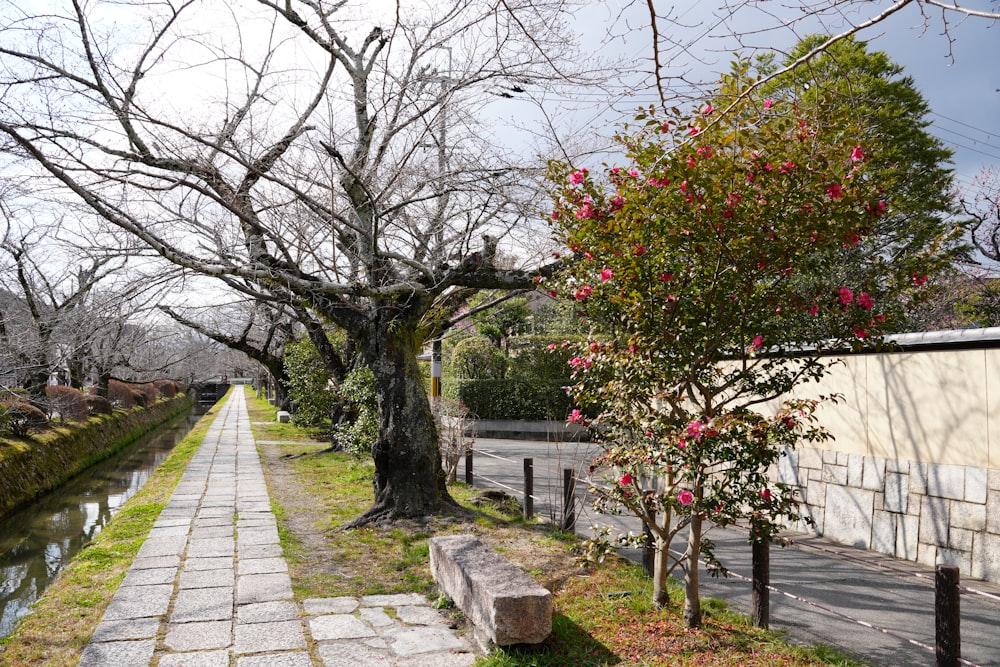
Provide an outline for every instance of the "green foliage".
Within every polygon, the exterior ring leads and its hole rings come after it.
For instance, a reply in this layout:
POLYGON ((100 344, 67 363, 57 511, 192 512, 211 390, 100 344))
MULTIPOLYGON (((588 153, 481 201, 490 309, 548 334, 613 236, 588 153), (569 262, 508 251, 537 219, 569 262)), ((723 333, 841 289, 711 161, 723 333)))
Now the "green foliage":
POLYGON ((333 439, 345 451, 357 457, 370 455, 378 435, 379 429, 378 409, 375 392, 375 378, 371 370, 365 367, 353 370, 346 376, 340 388, 340 393, 345 405, 345 411, 352 418, 334 426, 333 439))
MULTIPOLYGON (((817 93, 799 98, 761 98, 747 91, 747 63, 738 63, 711 102, 687 115, 675 110, 663 119, 650 107, 619 138, 632 164, 608 169, 603 179, 561 163, 552 165, 555 233, 571 252, 564 273, 546 285, 572 301, 587 320, 597 323, 594 338, 573 356, 576 400, 601 410, 593 425, 606 450, 600 461, 616 471, 598 493, 601 511, 627 509, 643 519, 656 535, 663 554, 679 527, 688 527, 691 535, 682 560, 686 568, 696 568, 699 556, 712 558, 710 543, 701 541, 701 523, 706 516, 722 525, 750 517, 757 538, 772 536, 785 518, 796 519, 795 500, 789 487, 768 482, 766 471, 797 440, 821 440, 825 433, 815 424, 816 401, 788 401, 776 412, 758 415, 751 407, 783 396, 802 383, 822 376, 827 370, 820 353, 831 346, 862 348, 889 329, 920 296, 928 277, 948 265, 955 238, 952 230, 929 227, 913 238, 901 239, 895 232, 893 200, 879 176, 868 172, 869 151, 854 140, 860 134, 848 110, 837 98, 817 93), (652 521, 647 508, 656 508, 660 521, 652 521)), ((686 591, 689 624, 701 623, 697 589, 686 591)), ((587 422, 577 410, 570 421, 587 422)))
MULTIPOLYGON (((503 342, 510 337, 524 333, 528 330, 530 312, 527 306, 527 297, 512 297, 488 309, 475 314, 471 318, 477 332, 491 341, 496 348, 500 349, 503 342)), ((473 307, 488 303, 501 295, 493 291, 485 291, 476 295, 469 303, 473 307)))
POLYGON ((510 355, 509 377, 544 384, 555 384, 568 385, 571 380, 571 368, 568 361, 575 355, 575 347, 570 343, 579 343, 584 339, 577 335, 525 335, 508 339, 508 348, 510 355))
POLYGON ((297 425, 309 427, 323 425, 329 421, 335 407, 340 401, 339 393, 312 342, 307 339, 286 345, 283 361, 288 378, 288 394, 293 407, 292 421, 297 425))
POLYGON ((30 431, 43 428, 47 423, 47 417, 41 410, 27 402, 13 401, 0 404, 0 433, 6 432, 18 437, 26 437, 30 431))
POLYGON ((499 379, 505 377, 507 365, 507 360, 504 354, 484 336, 471 336, 461 340, 456 344, 452 353, 450 366, 453 377, 461 379, 499 379))
POLYGON ((533 380, 511 379, 482 379, 480 380, 456 380, 445 387, 447 396, 457 399, 466 406, 470 414, 480 419, 500 419, 525 420, 564 419, 569 412, 571 401, 562 383, 544 383, 533 380))

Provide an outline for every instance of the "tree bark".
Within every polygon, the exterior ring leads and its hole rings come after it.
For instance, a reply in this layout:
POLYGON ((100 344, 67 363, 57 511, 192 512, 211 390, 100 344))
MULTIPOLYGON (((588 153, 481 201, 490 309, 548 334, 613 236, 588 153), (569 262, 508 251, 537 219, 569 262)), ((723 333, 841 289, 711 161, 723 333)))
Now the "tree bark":
POLYGON ((347 527, 356 527, 373 522, 421 516, 436 513, 446 504, 454 504, 446 488, 446 478, 441 462, 436 425, 424 387, 416 357, 420 342, 414 326, 390 318, 377 324, 374 331, 362 341, 362 352, 374 375, 380 422, 379 434, 372 451, 375 464, 374 488, 375 502, 372 508, 350 523, 347 527))
POLYGON ((687 560, 685 570, 685 603, 683 613, 683 619, 687 628, 697 628, 701 626, 702 616, 700 601, 699 578, 699 563, 702 532, 702 519, 698 514, 693 514, 691 519, 688 536, 686 555, 687 560))
POLYGON ((657 536, 655 541, 656 545, 653 576, 653 597, 655 605, 659 608, 665 608, 669 606, 669 596, 667 586, 667 580, 669 569, 669 546, 666 540, 661 537, 657 536))

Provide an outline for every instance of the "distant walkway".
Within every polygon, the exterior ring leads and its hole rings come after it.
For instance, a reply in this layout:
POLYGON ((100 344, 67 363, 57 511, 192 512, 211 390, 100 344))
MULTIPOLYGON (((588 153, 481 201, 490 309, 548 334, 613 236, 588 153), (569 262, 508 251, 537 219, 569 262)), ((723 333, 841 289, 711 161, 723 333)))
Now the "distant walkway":
POLYGON ((367 596, 362 598, 330 598, 295 601, 248 416, 243 392, 237 389, 222 408, 136 558, 80 658, 80 667, 289 667, 394 665, 416 667, 463 667, 475 662, 471 647, 448 627, 444 618, 420 595, 367 596))

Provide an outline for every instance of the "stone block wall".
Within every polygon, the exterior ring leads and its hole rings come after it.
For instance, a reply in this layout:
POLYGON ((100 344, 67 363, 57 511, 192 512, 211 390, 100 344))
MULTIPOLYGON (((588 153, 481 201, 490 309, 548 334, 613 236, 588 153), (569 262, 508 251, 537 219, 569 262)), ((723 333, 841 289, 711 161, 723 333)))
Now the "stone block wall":
POLYGON ((803 448, 787 452, 773 474, 775 478, 799 487, 805 513, 815 521, 814 527, 804 523, 794 528, 804 532, 821 535, 833 541, 879 552, 931 566, 941 563, 959 565, 962 575, 1000 583, 1000 469, 916 462, 829 450, 803 448))

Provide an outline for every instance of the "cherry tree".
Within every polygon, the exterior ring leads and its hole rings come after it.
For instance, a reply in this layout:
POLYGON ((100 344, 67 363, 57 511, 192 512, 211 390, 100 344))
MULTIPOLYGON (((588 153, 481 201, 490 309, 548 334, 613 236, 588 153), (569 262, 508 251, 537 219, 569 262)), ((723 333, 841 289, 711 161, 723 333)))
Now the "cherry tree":
POLYGON ((140 240, 145 247, 186 270, 240 284, 260 297, 302 307, 348 333, 374 374, 380 417, 380 434, 373 451, 375 504, 358 522, 432 513, 448 503, 433 418, 415 359, 422 343, 440 332, 457 308, 456 294, 465 290, 531 288, 530 271, 498 267, 493 258, 515 230, 526 235, 534 219, 536 173, 492 131, 488 106, 508 90, 550 90, 595 81, 608 73, 604 62, 579 59, 564 22, 571 5, 563 0, 507 0, 499 5, 468 0, 439 3, 397 3, 379 17, 379 5, 328 0, 251 0, 223 3, 64 0, 43 14, 14 2, 3 2, 4 74, 0 83, 0 131, 20 168, 63 188, 102 218, 140 240))
MULTIPOLYGON (((683 529, 688 535, 682 558, 686 589, 684 616, 689 627, 700 625, 699 557, 713 557, 704 522, 725 525, 748 520, 753 540, 768 540, 786 519, 798 517, 791 488, 768 481, 767 470, 795 442, 822 440, 824 432, 814 419, 818 401, 790 398, 796 388, 823 376, 829 365, 824 353, 872 345, 920 296, 928 277, 946 266, 961 232, 943 223, 916 243, 886 244, 880 236, 891 217, 892 175, 871 178, 868 153, 843 106, 828 96, 762 98, 747 90, 756 83, 745 62, 736 64, 715 95, 692 113, 644 111, 619 136, 628 163, 591 172, 579 165, 555 163, 550 172, 555 203, 551 218, 556 235, 571 252, 559 277, 541 284, 575 303, 581 317, 594 324, 594 334, 570 362, 575 371, 574 395, 584 408, 569 419, 589 424, 605 449, 594 468, 612 471, 605 483, 594 486, 599 511, 632 511, 656 536, 655 602, 665 605, 670 541, 683 529)), ((592 545, 597 553, 609 545, 601 534, 592 545)))

